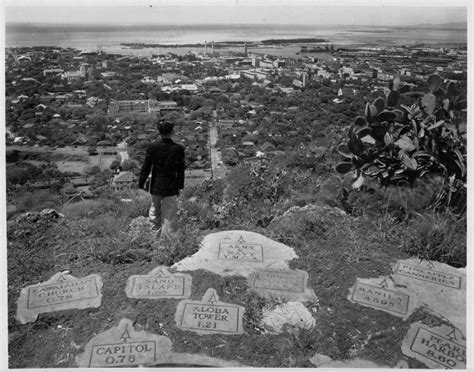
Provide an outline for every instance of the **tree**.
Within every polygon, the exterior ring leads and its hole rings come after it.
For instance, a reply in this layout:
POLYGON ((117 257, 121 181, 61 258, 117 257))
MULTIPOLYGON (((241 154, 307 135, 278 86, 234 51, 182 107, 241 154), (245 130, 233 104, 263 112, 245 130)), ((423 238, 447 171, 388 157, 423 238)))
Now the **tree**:
POLYGON ((138 163, 130 159, 129 159, 122 161, 121 166, 123 171, 131 171, 138 170, 139 168, 138 163))
POLYGON ((189 101, 188 106, 190 110, 196 110, 203 106, 204 104, 204 98, 199 96, 192 96, 189 101))
POLYGON ((96 165, 86 169, 85 173, 88 175, 94 175, 102 173, 102 171, 99 166, 96 165))
POLYGON ((118 171, 116 170, 121 168, 120 164, 121 164, 120 160, 116 159, 114 160, 113 160, 109 167, 112 171, 117 172, 115 171, 118 171))

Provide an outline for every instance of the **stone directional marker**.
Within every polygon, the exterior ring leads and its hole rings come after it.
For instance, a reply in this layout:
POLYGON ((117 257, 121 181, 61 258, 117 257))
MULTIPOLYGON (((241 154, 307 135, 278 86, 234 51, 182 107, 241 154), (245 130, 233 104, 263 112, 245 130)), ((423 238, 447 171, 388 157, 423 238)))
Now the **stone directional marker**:
POLYGON ((242 334, 243 330, 242 318, 245 311, 244 307, 237 305, 220 302, 215 289, 209 288, 204 295, 202 301, 182 300, 178 305, 175 318, 178 328, 195 332, 199 334, 227 334, 229 335, 242 334))
POLYGON ((465 286, 465 275, 449 265, 438 263, 439 262, 422 261, 418 259, 410 259, 408 260, 401 260, 394 266, 394 274, 426 283, 432 286, 443 287, 458 290, 465 286))
POLYGON ((402 344, 402 352, 406 355, 414 358, 425 364, 427 367, 437 369, 466 369, 466 340, 458 330, 444 325, 432 328, 419 322, 412 324, 402 344))
POLYGON ((208 235, 202 241, 200 250, 193 255, 175 264, 173 267, 180 271, 191 271, 201 269, 207 270, 223 276, 227 276, 240 275, 246 277, 254 270, 267 268, 288 269, 288 262, 297 256, 292 248, 272 240, 262 235, 256 233, 245 231, 224 231, 208 235))
POLYGON ((387 277, 381 277, 373 279, 362 279, 358 278, 356 282, 349 290, 348 299, 352 302, 368 307, 387 312, 393 315, 407 319, 411 314, 417 305, 417 301, 408 290, 395 287, 393 282, 387 277))
POLYGON ((249 287, 263 297, 270 298, 281 297, 286 299, 289 301, 299 301, 304 302, 310 300, 314 300, 317 298, 312 289, 307 288, 307 284, 308 276, 307 272, 299 270, 258 269, 250 274, 248 281, 249 287))
POLYGON ((23 288, 17 303, 17 320, 23 324, 37 320, 38 314, 71 309, 82 309, 100 306, 102 297, 101 290, 103 284, 100 276, 96 274, 81 278, 77 278, 64 271, 53 275, 48 281, 23 288))
POLYGON ((446 318, 455 326, 466 335, 466 278, 465 269, 458 269, 442 263, 411 258, 406 260, 400 260, 394 265, 392 278, 396 284, 411 289, 421 303, 425 304, 427 310, 446 318))
POLYGON ((191 275, 179 273, 175 274, 171 274, 165 266, 159 266, 146 275, 135 275, 130 277, 127 282, 126 293, 129 298, 146 299, 177 298, 189 298, 191 294, 191 287, 192 279, 191 275))
POLYGON ((76 362, 79 367, 126 367, 155 364, 160 362, 167 361, 172 348, 172 344, 169 338, 148 333, 144 331, 137 332, 134 330, 132 321, 128 319, 122 319, 117 326, 110 329, 92 338, 85 347, 85 352, 76 357, 76 362))

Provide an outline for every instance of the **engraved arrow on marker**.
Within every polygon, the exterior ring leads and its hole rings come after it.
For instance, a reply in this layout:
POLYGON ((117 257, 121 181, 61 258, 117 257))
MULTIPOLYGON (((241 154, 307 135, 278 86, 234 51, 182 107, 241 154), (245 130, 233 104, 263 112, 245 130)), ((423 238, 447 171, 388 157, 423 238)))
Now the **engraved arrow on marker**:
POLYGON ((166 274, 164 269, 163 268, 159 268, 161 269, 154 273, 154 277, 155 276, 161 277, 166 275, 164 274, 166 274))
POLYGON ((130 339, 131 338, 129 334, 127 328, 120 338, 122 341, 123 342, 127 342, 129 338, 130 339))
POLYGON ((208 302, 212 304, 216 303, 217 301, 217 300, 214 294, 209 298, 208 302))
POLYGON ((246 243, 245 242, 245 241, 242 236, 242 234, 237 242, 240 244, 246 243))
POLYGON ((383 280, 379 285, 383 288, 387 288, 388 286, 386 279, 385 277, 383 280))
POLYGON ((446 336, 451 340, 449 341, 453 341, 453 340, 457 341, 456 335, 455 333, 455 329, 454 329, 446 336))
POLYGON ((61 275, 59 276, 57 282, 60 282, 67 281, 66 278, 63 277, 63 274, 59 274, 61 275))

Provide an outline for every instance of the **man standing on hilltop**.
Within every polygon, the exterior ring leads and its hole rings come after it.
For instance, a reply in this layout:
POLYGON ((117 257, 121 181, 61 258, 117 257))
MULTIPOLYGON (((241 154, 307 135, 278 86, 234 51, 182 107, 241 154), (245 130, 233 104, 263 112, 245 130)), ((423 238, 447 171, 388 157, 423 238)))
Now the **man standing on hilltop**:
POLYGON ((154 209, 154 218, 152 221, 158 229, 165 226, 173 231, 177 231, 177 198, 180 190, 184 188, 185 168, 185 155, 183 146, 174 142, 171 138, 174 128, 174 124, 168 121, 158 122, 158 130, 161 136, 161 140, 151 143, 147 149, 144 162, 139 176, 138 185, 139 189, 144 189, 146 181, 151 170, 151 180, 149 188, 154 209))

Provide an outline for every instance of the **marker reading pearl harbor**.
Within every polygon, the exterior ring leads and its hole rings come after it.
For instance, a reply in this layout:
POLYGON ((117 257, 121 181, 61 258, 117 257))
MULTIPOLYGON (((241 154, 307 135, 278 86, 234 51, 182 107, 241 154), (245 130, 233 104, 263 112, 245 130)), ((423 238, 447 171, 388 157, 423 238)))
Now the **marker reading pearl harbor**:
POLYGON ((117 368, 121 367, 236 368, 465 368, 467 353, 467 152, 468 82, 467 7, 369 4, 363 7, 281 4, 182 5, 178 4, 90 5, 5 6, 5 118, 6 260, 8 307, 8 350, 0 354, 11 369, 117 368), (164 127, 173 128, 173 147, 149 154, 164 127))

